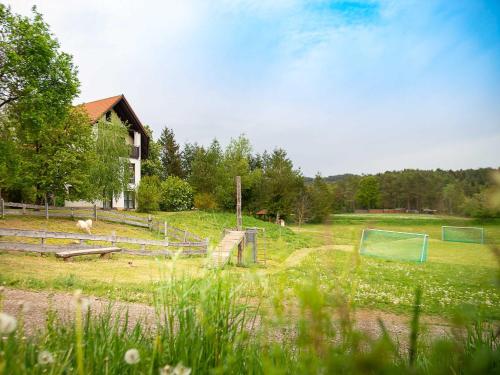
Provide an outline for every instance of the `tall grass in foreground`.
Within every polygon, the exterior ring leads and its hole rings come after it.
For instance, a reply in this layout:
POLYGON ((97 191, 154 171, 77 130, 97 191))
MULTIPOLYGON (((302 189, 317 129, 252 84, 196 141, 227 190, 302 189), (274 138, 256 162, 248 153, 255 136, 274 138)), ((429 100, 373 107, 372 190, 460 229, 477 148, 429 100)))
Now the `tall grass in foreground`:
POLYGON ((350 306, 346 298, 340 295, 336 297, 323 293, 318 282, 313 280, 296 292, 299 310, 293 330, 284 332, 266 323, 261 314, 270 314, 271 309, 258 310, 259 297, 253 296, 251 305, 240 288, 242 280, 215 270, 203 279, 169 276, 155 286, 155 316, 131 324, 127 311, 118 311, 111 306, 101 315, 93 315, 77 293, 75 300, 77 305, 76 314, 83 314, 83 320, 60 321, 52 311, 48 313, 45 329, 33 335, 25 335, 22 316, 17 321, 17 328, 13 330, 8 316, 0 314, 0 374, 218 374, 329 374, 333 373, 376 374, 410 373, 415 374, 477 374, 498 373, 500 369, 499 337, 496 328, 463 316, 455 322, 454 334, 439 340, 422 340, 419 302, 422 297, 418 292, 407 345, 400 345, 391 339, 382 321, 380 338, 371 338, 355 328, 350 306), (338 313, 333 315, 330 306, 336 306, 338 313))

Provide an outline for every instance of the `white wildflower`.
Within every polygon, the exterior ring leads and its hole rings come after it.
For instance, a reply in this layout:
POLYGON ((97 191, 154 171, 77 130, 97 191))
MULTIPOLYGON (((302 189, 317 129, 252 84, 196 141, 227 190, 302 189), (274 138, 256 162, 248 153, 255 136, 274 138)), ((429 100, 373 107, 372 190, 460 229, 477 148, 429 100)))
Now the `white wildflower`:
POLYGON ((38 355, 38 362, 40 365, 44 365, 53 363, 54 361, 53 355, 48 351, 41 351, 38 355))
POLYGON ((1 312, 0 313, 0 334, 8 334, 13 333, 17 326, 17 322, 15 318, 12 316, 8 314, 1 312))
POLYGON ((171 365, 166 365, 162 368, 160 368, 160 372, 159 370, 160 375, 190 375, 191 371, 191 368, 186 367, 181 364, 183 363, 178 363, 176 367, 172 367, 171 365))
POLYGON ((140 357, 139 353, 137 349, 129 349, 125 354, 124 359, 126 363, 132 365, 137 363, 140 361, 140 357))
POLYGON ((175 368, 173 372, 173 375, 190 375, 191 371, 191 368, 186 367, 179 363, 175 368))
POLYGON ((162 375, 172 375, 174 371, 174 367, 173 367, 169 365, 165 365, 164 367, 159 369, 159 374, 162 375))

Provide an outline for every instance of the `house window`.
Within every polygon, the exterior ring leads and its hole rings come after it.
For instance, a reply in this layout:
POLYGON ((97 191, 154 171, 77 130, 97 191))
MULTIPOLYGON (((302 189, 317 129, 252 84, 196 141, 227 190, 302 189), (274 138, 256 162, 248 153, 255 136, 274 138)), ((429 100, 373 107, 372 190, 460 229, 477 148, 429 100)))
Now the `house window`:
POLYGON ((129 183, 131 184, 135 184, 135 165, 134 163, 130 163, 129 166, 129 174, 130 172, 129 183))
POLYGON ((124 194, 124 207, 127 209, 135 209, 135 192, 133 191, 125 191, 124 194))

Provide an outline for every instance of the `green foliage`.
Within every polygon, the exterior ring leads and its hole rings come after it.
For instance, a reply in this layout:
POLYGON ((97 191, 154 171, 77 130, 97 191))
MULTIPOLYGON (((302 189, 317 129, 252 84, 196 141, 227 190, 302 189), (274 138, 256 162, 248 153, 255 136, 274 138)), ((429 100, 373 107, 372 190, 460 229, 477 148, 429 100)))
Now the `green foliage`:
POLYGON ((161 189, 162 197, 160 203, 160 209, 167 211, 182 211, 191 209, 193 205, 193 190, 190 184, 175 176, 169 176, 161 185, 161 189))
POLYGON ((287 156, 286 152, 282 149, 275 149, 271 155, 266 153, 262 156, 263 162, 263 173, 259 188, 258 197, 261 206, 266 208, 269 212, 282 218, 288 218, 293 212, 298 196, 302 190, 304 183, 300 170, 294 170, 292 161, 287 156))
POLYGON ((141 159, 141 176, 156 176, 161 177, 163 168, 160 158, 161 148, 160 144, 153 139, 153 132, 149 126, 145 124, 145 129, 150 139, 149 144, 149 150, 148 159, 141 159))
POLYGON ((459 208, 463 205, 465 198, 463 190, 458 183, 449 183, 443 188, 442 192, 443 198, 443 202, 446 208, 447 212, 452 215, 459 212, 459 208))
POLYGON ((162 174, 164 178, 172 176, 183 177, 184 175, 182 170, 181 159, 181 155, 178 144, 175 139, 175 135, 172 129, 165 127, 162 132, 158 142, 160 149, 160 158, 162 166, 162 174))
POLYGON ((103 118, 95 125, 96 135, 95 146, 93 152, 93 159, 90 165, 90 177, 89 183, 84 190, 91 201, 97 199, 105 201, 113 197, 117 199, 128 186, 130 178, 129 163, 128 159, 130 150, 126 140, 129 135, 126 125, 122 123, 116 114, 112 114, 109 120, 103 118))
POLYGON ((143 176, 137 190, 137 194, 138 212, 147 212, 158 211, 160 207, 160 201, 162 197, 161 182, 158 176, 143 176))
POLYGON ((471 197, 467 197, 461 207, 461 210, 465 215, 477 218, 487 218, 500 217, 500 208, 495 208, 492 204, 490 197, 491 192, 484 190, 475 194, 471 197))
POLYGON ((481 197, 469 201, 476 194, 484 193, 488 195, 493 183, 491 176, 497 170, 489 168, 481 168, 473 170, 446 171, 440 170, 417 170, 407 169, 402 171, 386 172, 371 176, 363 176, 350 175, 332 176, 325 178, 326 182, 331 182, 334 188, 335 198, 335 211, 352 212, 356 208, 368 208, 368 202, 355 200, 361 180, 366 177, 374 177, 378 182, 380 194, 376 205, 370 204, 371 209, 376 206, 389 209, 394 208, 402 208, 421 211, 425 209, 432 209, 451 214, 467 214, 471 216, 471 212, 483 211, 480 215, 491 215, 487 211, 479 208, 481 197))
POLYGON ((206 210, 210 211, 217 210, 218 208, 217 202, 215 197, 213 194, 209 193, 199 193, 194 195, 194 207, 198 209, 206 210))
POLYGON ((0 148, 8 153, 0 157, 0 187, 26 191, 35 187, 38 198, 54 195, 62 196, 66 194, 65 185, 78 183, 81 178, 78 174, 79 163, 86 163, 86 155, 90 147, 87 137, 89 129, 83 127, 84 117, 76 111, 71 110, 71 104, 79 91, 79 83, 76 69, 73 65, 71 56, 59 50, 59 44, 50 32, 41 15, 34 8, 32 18, 12 14, 9 8, 0 3, 0 49, 2 56, 0 63, 0 148))
POLYGON ((378 180, 373 176, 366 176, 361 179, 357 190, 355 196, 356 201, 361 207, 369 209, 377 206, 379 199, 380 192, 379 187, 378 180))
POLYGON ((219 176, 220 178, 222 159, 222 151, 218 140, 214 140, 206 150, 204 147, 197 148, 191 164, 191 174, 188 180, 196 193, 214 193, 219 185, 220 181, 219 176))
POLYGON ((333 196, 327 183, 322 179, 321 175, 318 174, 315 178, 312 185, 308 189, 310 197, 311 205, 311 221, 316 223, 325 221, 329 216, 332 211, 333 196))

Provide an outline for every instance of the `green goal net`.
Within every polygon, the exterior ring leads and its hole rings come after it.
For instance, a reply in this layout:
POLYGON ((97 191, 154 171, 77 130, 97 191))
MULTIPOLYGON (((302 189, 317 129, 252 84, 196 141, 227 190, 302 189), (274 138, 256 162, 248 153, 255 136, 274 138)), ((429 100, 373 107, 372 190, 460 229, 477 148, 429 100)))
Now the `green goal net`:
POLYGON ((403 261, 423 262, 427 261, 428 238, 427 234, 401 232, 372 229, 364 229, 362 234, 359 251, 361 255, 371 256, 385 259, 403 261))
POLYGON ((484 229, 480 227, 466 227, 446 226, 442 226, 442 240, 445 241, 460 242, 471 243, 475 243, 484 244, 484 229))

